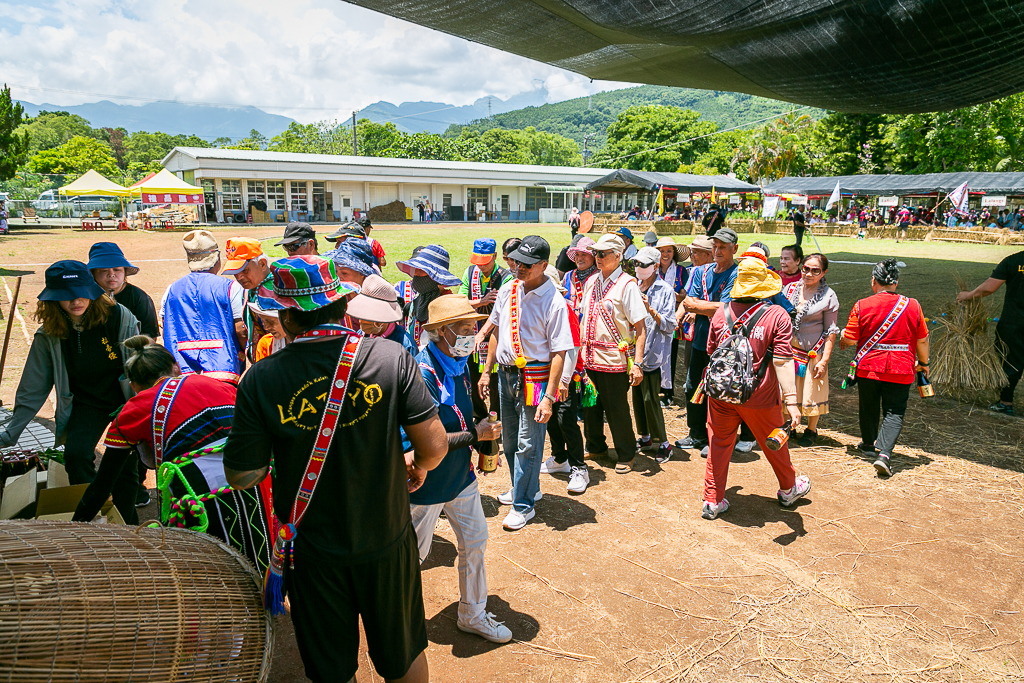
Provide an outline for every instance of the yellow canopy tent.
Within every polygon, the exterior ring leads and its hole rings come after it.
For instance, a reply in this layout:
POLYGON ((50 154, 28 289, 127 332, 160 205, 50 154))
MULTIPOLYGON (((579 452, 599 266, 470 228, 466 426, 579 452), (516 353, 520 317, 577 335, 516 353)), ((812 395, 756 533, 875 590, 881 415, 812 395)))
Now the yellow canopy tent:
POLYGON ((96 195, 107 196, 126 196, 130 193, 128 189, 109 180, 94 170, 90 170, 70 184, 59 189, 59 195, 70 196, 96 195))
MULTIPOLYGON (((130 195, 139 197, 141 203, 153 205, 162 204, 195 205, 204 204, 203 188, 190 185, 166 169, 162 169, 157 173, 151 174, 133 185, 129 189, 130 195)), ((199 219, 198 206, 195 214, 192 218, 192 209, 187 210, 186 215, 191 217, 182 220, 190 221, 199 219)))
POLYGON ((109 180, 94 170, 90 169, 78 179, 66 186, 59 188, 58 192, 60 196, 109 196, 124 197, 129 194, 129 189, 115 183, 109 180))

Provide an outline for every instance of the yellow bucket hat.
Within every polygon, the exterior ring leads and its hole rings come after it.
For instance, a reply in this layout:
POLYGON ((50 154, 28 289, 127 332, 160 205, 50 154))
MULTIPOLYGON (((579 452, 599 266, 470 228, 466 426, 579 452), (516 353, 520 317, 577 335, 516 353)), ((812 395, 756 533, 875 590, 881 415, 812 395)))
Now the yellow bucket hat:
POLYGON ((734 285, 731 291, 731 299, 767 299, 782 291, 781 277, 767 267, 766 263, 757 258, 745 258, 740 260, 734 285))

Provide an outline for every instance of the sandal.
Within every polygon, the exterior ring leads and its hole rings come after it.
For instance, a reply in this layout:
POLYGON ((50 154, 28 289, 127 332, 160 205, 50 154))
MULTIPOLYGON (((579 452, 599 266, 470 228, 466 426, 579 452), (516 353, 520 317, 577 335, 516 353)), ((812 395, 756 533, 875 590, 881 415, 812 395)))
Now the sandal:
POLYGON ((632 462, 618 462, 615 467, 615 472, 618 474, 625 474, 631 472, 633 468, 632 466, 632 462))

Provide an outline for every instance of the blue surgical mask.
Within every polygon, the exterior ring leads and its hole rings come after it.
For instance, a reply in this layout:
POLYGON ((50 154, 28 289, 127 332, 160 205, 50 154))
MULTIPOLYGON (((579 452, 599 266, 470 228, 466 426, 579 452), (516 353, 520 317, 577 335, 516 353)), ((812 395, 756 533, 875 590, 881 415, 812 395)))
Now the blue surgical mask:
POLYGON ((454 342, 449 342, 449 348, 453 356, 458 357, 465 357, 470 355, 475 349, 475 336, 471 335, 466 336, 456 335, 453 334, 455 338, 454 342))

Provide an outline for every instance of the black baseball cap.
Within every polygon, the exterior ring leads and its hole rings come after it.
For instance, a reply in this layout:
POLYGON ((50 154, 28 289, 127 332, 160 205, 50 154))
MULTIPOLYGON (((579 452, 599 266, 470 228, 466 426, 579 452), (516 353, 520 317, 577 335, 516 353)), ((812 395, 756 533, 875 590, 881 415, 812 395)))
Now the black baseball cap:
POLYGON ((281 246, 297 242, 316 238, 316 234, 311 225, 305 222, 290 222, 286 227, 282 240, 274 244, 274 246, 281 246))
POLYGON ((371 222, 367 214, 363 213, 356 222, 364 228, 372 228, 371 222))
POLYGON ((364 228, 359 224, 355 222, 349 222, 339 228, 330 234, 325 236, 325 240, 332 242, 336 242, 343 237, 357 237, 365 239, 366 235, 364 228))
POLYGON ((517 249, 507 257, 528 265, 533 265, 540 261, 545 261, 549 260, 550 254, 550 247, 548 242, 542 237, 535 235, 530 235, 523 238, 521 243, 517 249))

